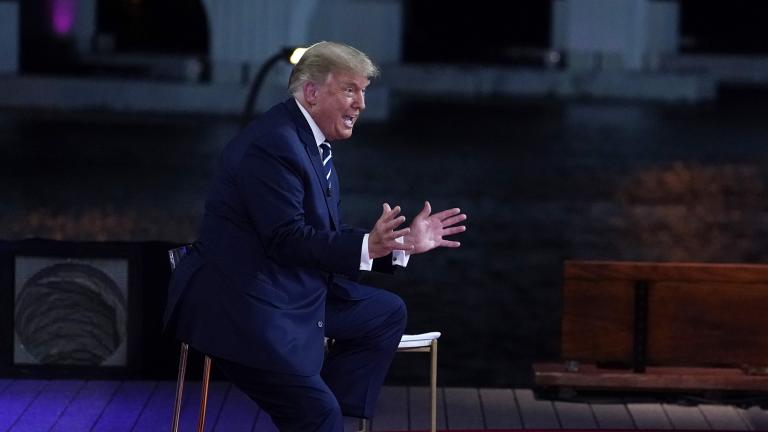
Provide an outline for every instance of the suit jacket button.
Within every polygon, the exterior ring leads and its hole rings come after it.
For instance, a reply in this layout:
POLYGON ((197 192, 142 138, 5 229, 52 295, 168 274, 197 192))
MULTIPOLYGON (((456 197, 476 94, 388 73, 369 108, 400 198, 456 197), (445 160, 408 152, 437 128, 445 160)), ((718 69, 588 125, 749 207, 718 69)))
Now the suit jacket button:
POLYGON ((317 324, 318 327, 321 328, 322 328, 324 324, 323 321, 318 321, 317 324))

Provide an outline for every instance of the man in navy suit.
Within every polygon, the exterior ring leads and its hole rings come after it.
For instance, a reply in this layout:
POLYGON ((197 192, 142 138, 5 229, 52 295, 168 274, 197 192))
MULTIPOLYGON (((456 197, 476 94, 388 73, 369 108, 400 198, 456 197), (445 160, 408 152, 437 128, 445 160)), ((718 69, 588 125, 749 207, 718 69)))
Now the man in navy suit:
POLYGON ((214 358, 214 363, 239 387, 267 411, 281 431, 343 431, 342 415, 370 418, 382 383, 405 327, 406 308, 402 300, 390 292, 356 283, 359 272, 373 269, 391 272, 394 266, 405 266, 409 256, 441 247, 458 247, 460 243, 442 238, 465 230, 465 215, 455 208, 432 214, 428 201, 409 227, 400 228, 405 220, 397 206, 382 205, 382 213, 371 230, 354 229, 340 223, 338 178, 332 164, 331 143, 351 137, 355 122, 365 107, 365 90, 379 71, 364 53, 345 45, 321 41, 309 48, 291 73, 289 87, 292 97, 255 119, 223 149, 207 201, 198 241, 173 273, 165 319, 180 339, 214 358), (324 336, 335 341, 325 356, 324 336))

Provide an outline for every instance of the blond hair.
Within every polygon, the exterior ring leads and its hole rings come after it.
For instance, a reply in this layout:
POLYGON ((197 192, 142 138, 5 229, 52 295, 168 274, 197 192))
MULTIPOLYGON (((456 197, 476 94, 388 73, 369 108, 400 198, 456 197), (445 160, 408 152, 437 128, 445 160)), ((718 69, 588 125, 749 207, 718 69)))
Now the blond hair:
POLYGON ((329 74, 333 72, 346 72, 370 78, 374 78, 379 75, 379 70, 366 54, 350 46, 338 43, 322 41, 310 46, 293 69, 289 79, 288 91, 296 97, 300 94, 305 83, 310 82, 321 84, 325 82, 329 74))

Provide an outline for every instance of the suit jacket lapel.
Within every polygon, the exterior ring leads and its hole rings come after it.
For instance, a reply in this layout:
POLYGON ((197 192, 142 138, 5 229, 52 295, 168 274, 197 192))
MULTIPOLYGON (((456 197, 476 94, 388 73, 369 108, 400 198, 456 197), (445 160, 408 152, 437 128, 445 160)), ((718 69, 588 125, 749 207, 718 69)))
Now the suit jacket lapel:
POLYGON ((330 189, 328 180, 324 174, 324 170, 319 152, 318 147, 311 129, 309 125, 298 107, 294 99, 290 98, 285 104, 293 115, 296 122, 299 137, 305 146, 305 149, 313 167, 322 191, 323 198, 326 204, 331 218, 332 226, 338 230, 340 226, 337 208, 338 191, 330 189))

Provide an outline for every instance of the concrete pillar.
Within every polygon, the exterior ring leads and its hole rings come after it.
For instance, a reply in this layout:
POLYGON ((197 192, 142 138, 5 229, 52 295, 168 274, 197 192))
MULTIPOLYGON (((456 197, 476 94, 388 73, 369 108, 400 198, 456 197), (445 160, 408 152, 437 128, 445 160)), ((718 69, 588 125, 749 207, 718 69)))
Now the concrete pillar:
POLYGON ((17 2, 13 1, 0 1, 0 74, 17 74, 19 70, 19 6, 17 2))
POLYGON ((77 0, 77 8, 73 25, 71 35, 75 41, 77 54, 90 54, 92 50, 93 39, 96 31, 96 0, 77 0))
POLYGON ((383 65, 400 63, 402 59, 402 16, 403 16, 401 0, 383 0, 371 1, 349 0, 323 0, 322 7, 316 8, 314 15, 307 23, 309 27, 307 35, 310 41, 329 40, 349 44, 361 50, 367 54, 378 64, 383 65))
POLYGON ((653 68, 659 61, 654 61, 659 55, 677 51, 678 31, 678 4, 674 2, 647 0, 553 0, 552 32, 553 48, 566 52, 569 70, 617 69, 636 70, 653 68))
POLYGON ((287 43, 289 28, 288 14, 292 1, 278 2, 262 0, 203 0, 209 22, 210 48, 209 58, 211 63, 213 81, 221 83, 241 83, 245 85, 254 74, 256 69, 269 57, 287 43))
POLYGON ((666 1, 651 1, 649 6, 648 15, 648 22, 647 43, 648 51, 646 55, 647 62, 646 66, 650 69, 657 69, 661 62, 661 57, 674 55, 678 53, 680 42, 680 6, 679 2, 666 1))

